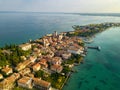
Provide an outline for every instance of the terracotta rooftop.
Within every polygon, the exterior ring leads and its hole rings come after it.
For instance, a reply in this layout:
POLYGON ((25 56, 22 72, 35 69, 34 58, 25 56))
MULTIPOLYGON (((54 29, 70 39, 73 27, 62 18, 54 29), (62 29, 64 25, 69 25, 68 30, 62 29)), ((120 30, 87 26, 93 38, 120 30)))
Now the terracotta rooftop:
POLYGON ((61 57, 55 57, 51 60, 54 62, 58 62, 61 61, 61 57))
POLYGON ((40 64, 38 63, 32 66, 35 68, 36 68, 40 66, 40 64))
POLYGON ((46 59, 42 59, 41 58, 40 63, 46 63, 48 61, 46 59))
POLYGON ((42 87, 48 87, 52 84, 48 82, 37 78, 34 78, 33 80, 34 82, 33 83, 37 85, 40 85, 42 87))
POLYGON ((60 65, 52 65, 51 68, 58 69, 63 67, 60 65))
POLYGON ((18 83, 26 84, 31 78, 29 77, 24 77, 20 79, 19 78, 18 83))
POLYGON ((12 70, 12 68, 8 67, 6 67, 1 70, 6 73, 12 70))
POLYGON ((16 79, 17 79, 21 76, 19 75, 21 74, 15 73, 5 79, 1 82, 0 83, 0 88, 4 86, 7 86, 12 84, 10 83, 14 83, 16 79))

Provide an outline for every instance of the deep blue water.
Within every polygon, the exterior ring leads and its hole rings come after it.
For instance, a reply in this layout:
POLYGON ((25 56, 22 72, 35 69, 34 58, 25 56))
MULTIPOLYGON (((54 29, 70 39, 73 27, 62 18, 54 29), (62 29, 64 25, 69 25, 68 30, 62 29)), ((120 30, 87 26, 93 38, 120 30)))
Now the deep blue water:
MULTIPOLYGON (((120 90, 120 39, 119 41, 120 35, 120 28, 111 28, 99 34, 94 38, 94 42, 90 45, 96 46, 101 46, 101 51, 99 52, 95 50, 88 50, 88 54, 85 58, 85 63, 74 68, 78 70, 78 73, 73 73, 67 84, 64 88, 64 90, 120 90)), ((43 13, 11 13, 1 12, 0 15, 0 46, 4 46, 6 44, 14 43, 19 44, 25 42, 26 42, 30 39, 36 39, 46 34, 51 33, 54 31, 60 32, 67 31, 71 31, 72 29, 71 25, 84 25, 94 23, 114 22, 120 22, 120 17, 108 16, 87 16, 75 14, 65 14, 59 13, 61 14, 43 13)))
POLYGON ((116 17, 112 17, 94 16, 87 16, 72 14, 64 14, 46 13, 25 13, 5 12, 0 12, 0 46, 2 46, 6 44, 13 43, 19 44, 25 42, 26 42, 30 39, 36 39, 48 33, 52 33, 54 31, 62 32, 63 31, 71 31, 72 29, 71 25, 84 25, 92 23, 112 22, 119 22, 120 20, 120 18, 116 17))

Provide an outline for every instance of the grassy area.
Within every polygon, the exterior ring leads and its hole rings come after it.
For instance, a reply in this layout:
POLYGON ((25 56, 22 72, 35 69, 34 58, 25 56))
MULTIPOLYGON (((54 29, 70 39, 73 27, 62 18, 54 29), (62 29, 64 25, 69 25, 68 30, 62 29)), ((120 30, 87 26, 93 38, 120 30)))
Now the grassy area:
POLYGON ((83 61, 83 57, 82 56, 77 54, 78 55, 75 55, 73 54, 70 59, 66 60, 64 64, 70 64, 79 63, 83 61))
POLYGON ((61 89, 62 86, 65 81, 66 78, 64 78, 66 77, 58 73, 54 73, 49 76, 43 79, 49 82, 51 82, 52 87, 59 89, 61 89))

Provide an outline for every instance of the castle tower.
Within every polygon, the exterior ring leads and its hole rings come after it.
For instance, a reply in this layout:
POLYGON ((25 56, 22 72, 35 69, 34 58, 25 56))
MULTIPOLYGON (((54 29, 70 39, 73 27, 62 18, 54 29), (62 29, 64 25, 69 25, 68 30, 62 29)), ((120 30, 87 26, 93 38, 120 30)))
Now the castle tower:
POLYGON ((58 35, 56 31, 53 33, 54 38, 55 37, 58 35))

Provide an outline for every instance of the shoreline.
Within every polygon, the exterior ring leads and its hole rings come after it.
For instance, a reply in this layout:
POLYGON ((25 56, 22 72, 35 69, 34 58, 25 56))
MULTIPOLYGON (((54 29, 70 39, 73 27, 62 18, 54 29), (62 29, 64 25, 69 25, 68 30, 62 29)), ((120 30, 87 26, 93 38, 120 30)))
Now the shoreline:
MULTIPOLYGON (((72 70, 71 65, 75 62, 80 62, 80 58, 79 60, 77 59, 81 57, 81 53, 85 52, 84 51, 84 48, 82 44, 83 42, 82 40, 76 37, 69 37, 67 36, 63 33, 57 34, 57 32, 52 33, 54 34, 48 36, 48 35, 41 38, 33 41, 29 41, 29 43, 25 43, 18 46, 14 45, 6 46, 5 48, 1 48, 1 52, 0 52, 3 56, 3 57, 8 58, 9 54, 10 56, 10 57, 13 61, 12 63, 8 63, 11 65, 6 65, 7 63, 3 61, 4 64, 1 64, 1 74, 4 78, 3 79, 0 83, 0 89, 4 89, 6 88, 9 90, 7 87, 9 84, 4 85, 5 82, 9 81, 9 78, 13 78, 14 74, 18 74, 19 77, 10 82, 12 83, 17 82, 18 85, 17 86, 21 87, 21 84, 18 83, 24 83, 19 81, 25 78, 24 77, 24 76, 28 78, 33 78, 31 79, 33 82, 30 83, 35 83, 34 82, 34 78, 36 78, 38 81, 40 76, 43 81, 44 79, 44 82, 49 83, 48 85, 52 85, 53 88, 62 89, 62 88, 69 78, 70 76, 69 71, 71 71, 72 70), (6 69, 10 69, 11 71, 11 72, 7 74, 6 69), (4 56, 6 54, 8 54, 8 57, 4 56), (16 60, 17 58, 18 60, 18 62, 16 62, 16 60), (32 77, 28 75, 32 74, 32 77), (18 55, 16 56, 12 56, 14 55, 18 55), (41 68, 39 66, 40 64, 41 68), (44 74, 39 74, 42 73, 44 74), (13 55, 11 55, 12 53, 13 55), (59 55, 60 53, 60 57, 59 55), (14 59, 15 57, 16 59, 14 59), (35 65, 35 69, 34 67, 35 65)), ((23 88, 26 86, 22 86, 23 88)), ((34 87, 36 86, 32 86, 30 87, 34 87)), ((51 87, 49 86, 46 88, 51 87)), ((13 87, 12 85, 11 89, 13 87)), ((17 88, 19 87, 14 87, 17 88)), ((29 88, 28 86, 27 88, 29 88)), ((7 62, 7 59, 6 60, 7 62)))
MULTIPOLYGON (((101 32, 95 33, 95 34, 89 37, 82 37, 80 36, 80 38, 82 38, 83 41, 84 41, 84 43, 86 43, 89 44, 92 43, 93 41, 90 41, 91 39, 92 38, 95 37, 96 34, 101 33, 101 32), (85 41, 86 40, 88 39, 88 41, 85 41), (88 38, 90 38, 90 40, 88 38)), ((111 27, 109 27, 109 28, 112 28, 112 27, 120 27, 120 23, 115 23, 115 26, 111 26, 111 27), (117 25, 116 24, 117 24, 117 25)), ((69 34, 74 34, 75 33, 75 31, 65 32, 69 34)), ((67 80, 70 78, 71 74, 67 80)), ((71 72, 72 75, 74 72, 71 72)), ((102 31, 102 32, 106 30, 106 29, 102 31)), ((80 64, 78 64, 79 66, 80 64)), ((74 35, 71 35, 74 36, 74 35)), ((67 82, 64 82, 67 83, 67 82)), ((92 48, 94 48, 92 47, 92 48)), ((108 28, 107 28, 108 29, 108 28)), ((68 35, 69 36, 69 35, 68 35)), ((90 47, 91 48, 91 47, 90 47)), ((84 60, 84 59, 83 59, 84 60)), ((74 66, 75 67, 75 66, 74 66)), ((64 86, 63 86, 64 87, 64 86)), ((62 90, 62 89, 61 90, 62 90)))
MULTIPOLYGON (((41 38, 41 39, 38 39, 33 41, 30 41, 30 43, 35 44, 36 43, 36 47, 39 42, 40 44, 42 43, 42 44, 44 44, 43 42, 46 42, 46 43, 44 47, 47 47, 47 45, 49 46, 47 42, 48 42, 48 41, 46 41, 46 37, 51 37, 51 35, 47 35, 41 38), (44 39, 45 38, 45 41, 44 40, 42 42, 38 40, 44 39)), ((72 73, 71 71, 72 71, 72 68, 71 68, 70 73, 68 71, 69 75, 67 75, 67 77, 60 88, 60 90, 63 88, 64 86, 66 84, 72 73)), ((82 60, 79 61, 77 57, 73 64, 76 62, 79 62, 78 65, 80 65, 80 62, 83 61, 83 57, 82 57, 82 60)), ((80 43, 82 47, 82 48, 85 48, 84 45, 82 46, 82 44, 86 44, 83 42, 83 39, 82 39, 82 43, 80 43)), ((43 56, 46 56, 47 55, 47 53, 41 53, 43 56)), ((71 32, 64 33, 63 31, 62 34, 72 33, 71 32)), ((53 35, 55 35, 55 38, 57 35, 56 32, 53 35)), ((73 40, 76 40, 77 39, 76 36, 75 37, 76 39, 73 39, 73 40)), ((70 39, 74 38, 74 37, 70 37, 70 39)), ((85 51, 83 50, 83 54, 85 51)), ((69 63, 69 62, 65 63, 66 64, 69 63)), ((80 58, 79 56, 76 56, 80 58)), ((59 33, 58 35, 60 35, 59 33)), ((66 40, 68 40, 67 38, 66 40)), ((20 46, 22 48, 22 46, 20 46)), ((25 50, 24 48, 23 50, 25 50)), ((72 54, 73 52, 71 52, 72 54)), ((74 54, 76 54, 75 52, 74 54)), ((73 67, 75 67, 75 65, 73 67)), ((65 68, 63 67, 63 69, 65 68)), ((57 71, 54 71, 57 72, 57 71)), ((79 43, 77 42, 79 44, 79 43)), ((56 51, 58 51, 56 50, 56 51)), ((104 30, 103 30, 104 31, 104 30)), ((49 41, 50 42, 50 41, 49 41)), ((79 45, 80 46, 80 45, 79 45)), ((56 46, 55 47, 56 47, 56 46)), ((80 47, 79 47, 80 48, 80 47)), ((59 50, 59 49, 58 49, 59 50)), ((10 53, 10 52, 9 52, 10 53)), ((81 54, 80 54, 81 55, 81 54)), ((74 57, 75 58, 75 57, 74 57)), ((71 63, 71 62, 70 62, 71 63)), ((70 65, 70 64, 69 64, 70 65)), ((61 65, 62 66, 62 65, 61 65)), ((3 67, 2 67, 3 68, 3 67)), ((4 80, 3 80, 4 81, 4 80)), ((49 80, 48 80, 49 81, 49 80)), ((1 83, 1 82, 0 83, 1 83)))

